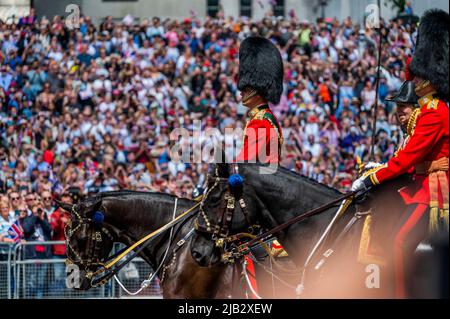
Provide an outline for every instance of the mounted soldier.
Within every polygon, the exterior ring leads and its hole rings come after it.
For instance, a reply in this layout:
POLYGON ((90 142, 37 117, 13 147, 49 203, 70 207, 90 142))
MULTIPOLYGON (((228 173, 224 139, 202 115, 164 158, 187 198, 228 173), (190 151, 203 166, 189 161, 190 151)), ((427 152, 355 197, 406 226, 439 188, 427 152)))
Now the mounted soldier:
MULTIPOLYGON (((239 53, 239 69, 238 88, 241 92, 242 104, 249 109, 249 118, 244 129, 243 146, 236 159, 237 162, 257 162, 278 165, 283 141, 282 131, 279 122, 269 107, 269 103, 279 104, 283 88, 283 78, 284 74, 282 57, 277 47, 268 39, 257 36, 252 36, 247 38, 241 43, 239 53)), ((247 269, 250 275, 250 280, 254 290, 257 291, 256 276, 260 277, 266 274, 264 270, 260 270, 251 260, 247 258, 247 269)), ((279 247, 278 252, 283 250, 279 247)))
POLYGON ((415 52, 409 65, 408 74, 408 79, 414 81, 419 107, 410 114, 410 118, 407 124, 407 138, 404 144, 395 155, 387 163, 374 168, 354 182, 352 189, 356 191, 370 188, 409 172, 413 173, 414 183, 401 189, 400 193, 404 201, 406 208, 395 229, 393 259, 394 257, 396 297, 401 298, 406 298, 405 279, 405 265, 420 242, 438 230, 448 231, 449 205, 449 186, 448 182, 449 160, 449 111, 448 107, 449 95, 449 66, 448 62, 449 48, 449 39, 448 34, 449 14, 441 10, 429 10, 423 16, 419 27, 415 52))
POLYGON ((249 118, 244 131, 244 138, 242 150, 237 157, 237 162, 245 161, 278 164, 280 158, 281 148, 283 140, 281 128, 277 119, 270 109, 269 102, 273 104, 278 104, 283 90, 283 75, 284 75, 282 58, 278 48, 269 40, 265 38, 256 36, 252 36, 244 40, 241 44, 239 52, 239 69, 238 88, 241 92, 242 102, 245 107, 249 108, 249 118))

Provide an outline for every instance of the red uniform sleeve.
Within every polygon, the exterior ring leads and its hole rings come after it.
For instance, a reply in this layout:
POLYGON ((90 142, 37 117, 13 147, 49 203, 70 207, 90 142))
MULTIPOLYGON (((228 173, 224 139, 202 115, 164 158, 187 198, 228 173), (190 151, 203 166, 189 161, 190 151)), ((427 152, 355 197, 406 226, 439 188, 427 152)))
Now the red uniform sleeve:
POLYGON ((421 114, 417 121, 417 124, 414 133, 411 137, 409 142, 405 145, 404 149, 400 150, 397 156, 390 159, 385 165, 375 172, 375 182, 378 183, 394 178, 402 174, 407 172, 417 164, 421 163, 432 149, 441 136, 443 130, 441 126, 442 120, 439 113, 433 110, 427 111, 421 114))

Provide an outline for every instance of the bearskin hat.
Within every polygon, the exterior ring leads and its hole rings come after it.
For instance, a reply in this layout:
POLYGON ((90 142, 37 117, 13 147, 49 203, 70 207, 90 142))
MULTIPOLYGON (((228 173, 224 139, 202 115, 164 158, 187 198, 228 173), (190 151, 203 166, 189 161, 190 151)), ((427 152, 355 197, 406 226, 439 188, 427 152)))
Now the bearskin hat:
POLYGON ((283 90, 283 64, 280 52, 274 44, 269 40, 265 38, 257 36, 252 36, 245 39, 241 44, 239 51, 239 68, 238 89, 242 91, 247 87, 253 88, 263 97, 268 101, 274 104, 278 104, 283 90))
POLYGON ((425 12, 420 21, 414 54, 409 65, 409 71, 413 77, 417 76, 431 82, 441 96, 447 98, 449 97, 449 36, 448 29, 450 20, 448 12, 438 9, 432 9, 425 12))

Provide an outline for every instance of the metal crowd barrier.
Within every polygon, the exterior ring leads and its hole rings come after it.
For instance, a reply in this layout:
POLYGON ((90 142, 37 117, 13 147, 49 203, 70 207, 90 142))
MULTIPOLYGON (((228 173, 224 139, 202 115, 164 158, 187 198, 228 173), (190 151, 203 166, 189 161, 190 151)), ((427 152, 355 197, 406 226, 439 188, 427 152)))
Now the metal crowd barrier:
POLYGON ((6 243, 0 243, 0 299, 11 299, 12 295, 11 294, 13 286, 12 273, 11 261, 12 249, 13 248, 12 244, 6 243))
MULTIPOLYGON (((63 241, 50 241, 46 242, 26 242, 14 244, 6 243, 0 243, 0 299, 11 299, 70 298, 125 298, 130 296, 122 289, 113 278, 105 285, 85 291, 77 290, 73 288, 68 288, 67 281, 67 270, 65 262, 65 258, 52 257, 39 259, 33 258, 27 258, 26 250, 34 248, 38 245, 42 247, 66 243, 63 241)), ((142 281, 147 279, 152 270, 150 266, 141 258, 136 258, 120 271, 117 276, 126 289, 132 292, 137 291, 140 287, 142 281)), ((159 281, 156 277, 151 284, 140 293, 132 298, 161 298, 162 294, 159 285, 159 281)), ((117 245, 115 249, 120 249, 117 245)))
MULTIPOLYGON (((131 292, 135 292, 140 289, 142 282, 147 279, 153 271, 152 268, 141 258, 139 257, 134 259, 121 270, 117 276, 126 289, 131 292)), ((141 291, 138 295, 130 296, 124 291, 114 279, 109 280, 113 282, 112 289, 112 295, 118 298, 162 298, 162 292, 159 285, 159 278, 154 278, 150 285, 141 291)), ((116 252, 123 248, 124 246, 120 244, 115 244, 114 251, 116 252)))

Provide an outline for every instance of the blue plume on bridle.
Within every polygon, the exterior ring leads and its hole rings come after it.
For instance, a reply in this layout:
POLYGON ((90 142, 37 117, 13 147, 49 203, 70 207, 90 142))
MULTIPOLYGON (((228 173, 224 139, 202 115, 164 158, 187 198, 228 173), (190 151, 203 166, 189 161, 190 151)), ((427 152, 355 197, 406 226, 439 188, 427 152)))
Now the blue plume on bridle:
POLYGON ((242 176, 238 174, 231 174, 233 175, 229 176, 228 181, 229 186, 234 189, 235 188, 242 187, 243 185, 244 180, 242 176))
POLYGON ((102 212, 98 211, 97 211, 93 214, 92 219, 95 224, 102 224, 104 221, 104 214, 102 212))

